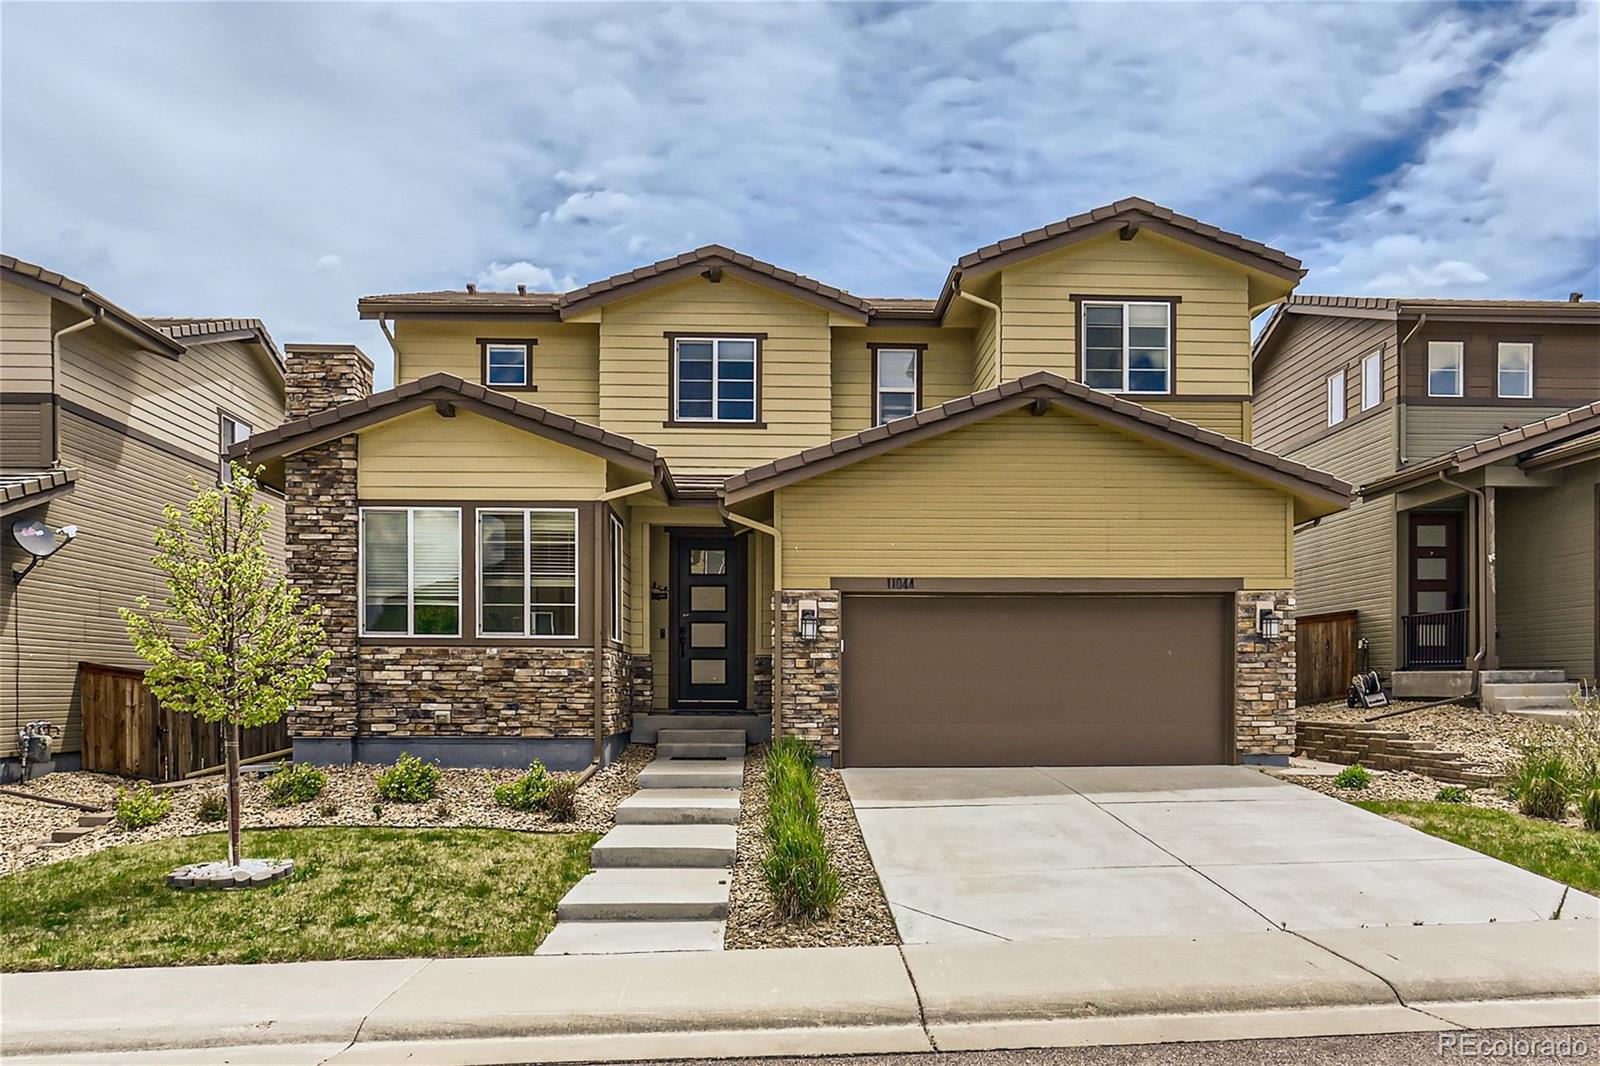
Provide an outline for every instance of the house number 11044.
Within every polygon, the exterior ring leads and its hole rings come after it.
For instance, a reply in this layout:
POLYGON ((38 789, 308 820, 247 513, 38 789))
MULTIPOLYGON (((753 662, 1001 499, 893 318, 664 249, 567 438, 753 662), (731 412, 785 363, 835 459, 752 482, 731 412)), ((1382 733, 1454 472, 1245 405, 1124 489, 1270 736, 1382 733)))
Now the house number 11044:
POLYGON ((886 580, 888 590, 915 590, 915 579, 910 577, 889 577, 886 580))

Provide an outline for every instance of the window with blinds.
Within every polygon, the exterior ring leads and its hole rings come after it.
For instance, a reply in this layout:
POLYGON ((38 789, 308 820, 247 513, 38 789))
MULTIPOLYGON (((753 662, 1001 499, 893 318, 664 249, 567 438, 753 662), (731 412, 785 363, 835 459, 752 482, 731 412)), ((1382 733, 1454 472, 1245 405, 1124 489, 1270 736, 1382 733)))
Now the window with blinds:
POLYGON ((483 509, 478 512, 479 635, 492 636, 576 638, 578 634, 578 517, 576 509, 537 508, 533 509, 483 509))
POLYGON ((459 637, 461 605, 461 513, 459 508, 362 507, 360 514, 361 619, 363 635, 430 636, 459 637))

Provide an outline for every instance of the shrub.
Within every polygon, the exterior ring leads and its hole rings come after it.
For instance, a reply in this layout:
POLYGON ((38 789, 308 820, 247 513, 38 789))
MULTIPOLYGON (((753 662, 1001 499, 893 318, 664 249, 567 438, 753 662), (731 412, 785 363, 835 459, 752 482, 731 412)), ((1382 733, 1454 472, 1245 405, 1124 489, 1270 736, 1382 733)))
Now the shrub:
POLYGON ((426 762, 408 753, 402 753, 395 764, 378 772, 375 779, 377 794, 384 800, 407 803, 422 803, 434 798, 442 774, 437 764, 426 762))
POLYGON ((1343 789, 1357 790, 1366 789, 1371 782, 1371 774, 1361 764, 1354 764, 1340 771, 1333 779, 1333 784, 1337 787, 1343 789))
POLYGON ((327 781, 325 773, 309 763, 285 763, 267 779, 267 790, 269 798, 275 805, 286 806, 310 801, 320 795, 325 790, 327 781))
POLYGON ((1592 777, 1578 788, 1576 797, 1583 826, 1590 831, 1600 831, 1600 777, 1592 777))
POLYGON ((1522 746, 1509 768, 1505 785, 1507 794, 1523 815, 1552 820, 1560 820, 1565 814, 1571 782, 1569 765, 1549 736, 1522 746))
POLYGON ((199 821, 207 823, 221 822, 227 818, 228 810, 225 792, 212 790, 206 793, 201 799, 197 809, 197 817, 199 821))
POLYGON ((531 763, 528 771, 511 781, 495 786, 493 790, 494 799, 498 805, 520 811, 529 812, 541 809, 551 788, 553 779, 541 763, 536 760, 531 763))
POLYGON ((545 799, 545 807, 554 821, 565 823, 574 821, 577 816, 577 801, 578 785, 576 779, 569 777, 553 779, 545 799))
POLYGON ((764 829, 769 848, 761 868, 778 916, 791 921, 816 921, 831 915, 843 890, 836 870, 832 867, 822 829, 815 784, 815 757, 811 749, 798 739, 786 738, 771 746, 766 770, 767 806, 764 829))
POLYGON ((171 808, 171 798, 166 794, 157 792, 148 784, 142 784, 134 788, 119 791, 114 801, 114 811, 119 825, 125 829, 136 829, 153 825, 167 816, 171 808))
POLYGON ((1457 804, 1462 804, 1470 802, 1470 792, 1462 786, 1449 785, 1439 788, 1433 799, 1437 802, 1457 804))

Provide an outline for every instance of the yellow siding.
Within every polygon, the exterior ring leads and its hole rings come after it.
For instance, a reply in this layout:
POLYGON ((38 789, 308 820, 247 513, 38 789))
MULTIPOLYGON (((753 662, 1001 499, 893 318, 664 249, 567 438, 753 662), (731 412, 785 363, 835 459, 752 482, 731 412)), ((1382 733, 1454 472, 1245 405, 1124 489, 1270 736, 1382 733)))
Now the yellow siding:
POLYGON ((975 334, 974 343, 973 392, 995 387, 1000 381, 1000 368, 997 358, 996 343, 998 335, 996 314, 984 307, 975 334))
POLYGON ((1232 577, 1255 587, 1284 587, 1290 579, 1289 539, 1291 504, 1285 493, 1058 410, 1037 418, 1023 411, 1002 415, 780 490, 779 504, 784 541, 783 582, 787 588, 826 587, 834 577, 883 576, 1232 577))
POLYGON ((699 278, 647 292, 603 308, 600 341, 600 422, 608 429, 654 446, 677 473, 735 472, 830 440, 832 413, 829 376, 832 353, 827 311, 762 287, 727 278, 716 285, 699 278), (767 333, 762 349, 761 411, 765 429, 665 427, 668 416, 668 332, 767 333))
POLYGON ((1143 399, 1139 401, 1145 406, 1173 417, 1226 435, 1235 439, 1249 441, 1247 402, 1191 402, 1172 400, 1143 399))
POLYGON ((395 324, 399 354, 395 377, 397 384, 442 371, 481 385, 481 356, 478 337, 534 339, 532 381, 537 391, 514 391, 507 394, 593 424, 599 417, 598 380, 599 333, 594 325, 544 323, 533 325, 511 321, 452 321, 402 320, 395 324))
POLYGON ((871 379, 872 357, 868 344, 924 344, 922 394, 924 407, 931 407, 974 391, 972 376, 973 331, 968 329, 896 328, 861 328, 834 328, 832 342, 832 436, 836 438, 857 432, 871 426, 874 402, 871 379))
POLYGON ((50 372, 51 352, 51 299, 44 294, 12 283, 0 283, 0 392, 47 393, 51 390, 50 372))
POLYGON ((1152 233, 1142 233, 1130 242, 1111 234, 1004 268, 1001 273, 1003 375, 1010 380, 1043 368, 1072 378, 1076 372, 1076 325, 1071 295, 1181 296, 1176 315, 1177 393, 1249 395, 1251 385, 1248 279, 1244 269, 1152 233))
POLYGON ((429 408, 384 423, 360 433, 358 492, 363 500, 430 500, 538 501, 595 499, 606 487, 606 464, 603 459, 465 410, 445 419, 429 408))

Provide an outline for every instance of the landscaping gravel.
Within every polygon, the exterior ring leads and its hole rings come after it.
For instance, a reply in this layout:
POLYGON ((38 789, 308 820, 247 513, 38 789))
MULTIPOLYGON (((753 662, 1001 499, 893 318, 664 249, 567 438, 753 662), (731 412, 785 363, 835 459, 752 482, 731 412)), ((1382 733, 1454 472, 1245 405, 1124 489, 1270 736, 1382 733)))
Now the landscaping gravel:
POLYGON ((844 888, 834 915, 818 923, 796 924, 777 917, 760 869, 768 848, 763 830, 766 802, 765 770, 767 746, 751 746, 746 755, 736 864, 734 869, 725 939, 726 949, 786 947, 827 947, 899 944, 899 936, 860 831, 844 782, 837 771, 818 768, 818 795, 823 828, 831 860, 844 888))
MULTIPOLYGON (((1460 753, 1472 762, 1498 772, 1514 755, 1518 744, 1533 739, 1544 729, 1557 728, 1511 715, 1459 704, 1446 704, 1424 710, 1384 719, 1375 724, 1384 729, 1404 731, 1414 738, 1433 742, 1442 750, 1460 753)), ((1340 702, 1300 707, 1296 713, 1301 720, 1344 722, 1361 722, 1386 711, 1351 708, 1340 702)), ((1423 706, 1427 701, 1402 701, 1385 710, 1397 710, 1409 706, 1423 706)))
MULTIPOLYGON (((518 777, 522 770, 443 769, 436 799, 418 805, 378 801, 373 778, 381 766, 326 767, 327 787, 317 799, 282 808, 268 800, 264 775, 246 774, 243 779, 242 818, 244 829, 315 826, 472 827, 537 832, 607 832, 614 824, 615 806, 637 789, 638 774, 654 755, 654 748, 631 744, 616 762, 596 773, 577 793, 578 819, 560 824, 542 812, 526 813, 500 807, 494 803, 492 786, 518 777)), ((201 822, 197 812, 205 795, 223 792, 221 778, 208 778, 203 783, 161 790, 173 800, 171 813, 155 825, 132 831, 110 824, 60 848, 38 849, 54 829, 76 824, 79 812, 4 796, 0 806, 0 875, 125 844, 226 830, 226 822, 201 822)), ((109 808, 118 790, 138 784, 101 773, 55 773, 17 787, 25 791, 109 808)))

